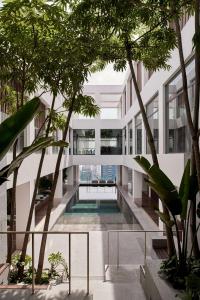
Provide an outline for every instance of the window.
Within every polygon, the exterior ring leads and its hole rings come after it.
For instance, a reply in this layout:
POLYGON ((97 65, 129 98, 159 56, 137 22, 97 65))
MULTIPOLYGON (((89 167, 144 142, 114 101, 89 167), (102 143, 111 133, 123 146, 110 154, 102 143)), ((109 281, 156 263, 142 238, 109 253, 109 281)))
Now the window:
POLYGON ((133 153, 132 148, 132 121, 130 121, 128 125, 128 154, 132 154, 133 153))
POLYGON ((88 130, 80 129, 75 129, 77 130, 73 130, 73 154, 76 155, 94 155, 95 153, 95 130, 93 129, 86 129, 88 130))
POLYGON ((122 130, 120 129, 102 129, 101 132, 101 154, 104 155, 118 155, 122 154, 122 130))
MULTIPOLYGON (((171 153, 182 153, 191 151, 191 139, 189 129, 187 124, 187 120, 186 113, 183 96, 182 85, 182 77, 179 72, 170 83, 166 87, 166 121, 167 119, 166 126, 166 152, 171 153)), ((195 74, 194 67, 194 60, 186 66, 186 70, 188 81, 188 92, 190 103, 191 112, 195 108, 193 107, 194 103, 194 78, 195 74)))
POLYGON ((141 154, 142 152, 142 117, 140 112, 136 117, 135 120, 135 153, 137 154, 141 154))
POLYGON ((123 141, 122 140, 123 144, 123 154, 126 155, 126 127, 124 127, 122 131, 122 135, 123 141))
MULTIPOLYGON (((158 96, 157 96, 147 105, 146 109, 147 113, 147 116, 151 130, 152 134, 153 134, 154 142, 157 153, 158 153, 159 149, 159 131, 158 127, 159 125, 158 120, 159 116, 158 103, 158 96)), ((149 155, 151 153, 150 148, 147 139, 146 145, 147 143, 147 147, 146 150, 149 155)))

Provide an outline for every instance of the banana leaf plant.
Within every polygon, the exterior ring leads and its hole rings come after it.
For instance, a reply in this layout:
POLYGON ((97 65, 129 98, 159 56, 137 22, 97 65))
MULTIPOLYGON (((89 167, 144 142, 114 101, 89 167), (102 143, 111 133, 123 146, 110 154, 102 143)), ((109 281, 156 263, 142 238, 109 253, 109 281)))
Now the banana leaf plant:
MULTIPOLYGON (((188 208, 189 200, 192 200, 197 193, 198 189, 196 178, 192 177, 190 174, 190 160, 187 161, 181 181, 179 189, 176 188, 176 187, 168 177, 159 167, 155 165, 151 165, 149 161, 145 157, 141 156, 134 157, 134 159, 142 168, 148 176, 147 182, 150 187, 154 190, 164 205, 166 206, 170 213, 170 215, 168 218, 162 211, 156 211, 159 216, 161 220, 166 226, 171 227, 175 226, 176 234, 177 238, 178 252, 177 256, 180 264, 180 269, 183 270, 184 263, 186 266, 188 244, 190 209, 188 208), (180 232, 178 228, 178 218, 181 222, 182 226, 182 234, 183 238, 181 242, 180 236, 180 232)), ((200 217, 199 212, 196 216, 200 217)), ((200 229, 198 225, 197 230, 200 229)), ((200 206, 197 208, 200 209, 200 206)))
MULTIPOLYGON (((34 98, 26 103, 25 105, 14 114, 8 118, 0 124, 0 160, 2 160, 16 139, 34 117, 40 105, 40 101, 39 98, 34 98)), ((16 168, 19 168, 24 159, 33 153, 42 149, 50 146, 67 147, 69 144, 63 141, 58 141, 54 142, 53 137, 42 137, 44 138, 39 138, 34 141, 30 146, 24 148, 20 154, 8 165, 1 169, 0 170, 0 185, 8 179, 8 178, 16 168)))

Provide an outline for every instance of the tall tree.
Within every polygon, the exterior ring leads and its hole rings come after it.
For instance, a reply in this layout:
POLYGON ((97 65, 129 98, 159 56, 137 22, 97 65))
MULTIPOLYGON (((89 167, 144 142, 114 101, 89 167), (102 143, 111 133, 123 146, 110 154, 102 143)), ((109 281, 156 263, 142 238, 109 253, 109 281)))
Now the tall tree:
MULTIPOLYGON (((57 57, 54 58, 57 69, 59 68, 59 79, 58 92, 64 97, 64 101, 63 105, 68 112, 63 134, 63 140, 65 142, 72 113, 75 112, 80 112, 86 115, 92 116, 99 112, 98 108, 91 97, 83 96, 82 93, 83 84, 87 78, 91 65, 96 58, 96 53, 95 48, 97 41, 93 36, 88 36, 86 32, 78 29, 72 25, 70 13, 67 18, 63 34, 56 41, 55 45, 57 53, 57 57)), ((59 172, 63 151, 63 146, 59 150, 59 151, 54 174, 51 192, 48 203, 43 231, 48 232, 51 213, 59 172)), ((36 281, 40 282, 42 273, 45 250, 46 244, 47 234, 43 234, 40 249, 37 274, 36 277, 36 281)), ((49 78, 51 78, 51 73, 49 73, 49 78)))
MULTIPOLYGON (((68 32, 66 29, 67 13, 58 6, 56 6, 52 3, 44 6, 42 5, 39 6, 41 13, 39 17, 43 20, 39 26, 35 25, 34 29, 36 37, 35 36, 35 41, 38 50, 36 60, 37 67, 39 76, 42 80, 41 87, 49 91, 52 96, 51 106, 49 112, 45 128, 45 137, 48 137, 52 130, 52 122, 58 114, 55 109, 56 102, 56 98, 60 90, 61 80, 67 73, 67 66, 71 61, 70 50, 67 41, 69 39, 68 32)), ((46 152, 44 148, 41 153, 32 199, 27 222, 26 231, 30 231, 34 213, 35 201, 37 194, 44 161, 46 152)), ((24 262, 26 254, 29 237, 29 233, 25 233, 20 260, 20 262, 24 262)), ((18 271, 18 275, 21 279, 23 276, 24 265, 20 264, 18 271)))
MULTIPOLYGON (((99 48, 99 59, 105 63, 110 62, 114 62, 114 69, 118 71, 125 69, 128 61, 138 101, 147 136, 147 138, 151 152, 153 163, 158 166, 159 165, 153 135, 148 120, 144 104, 141 96, 137 78, 134 67, 133 61, 138 61, 142 62, 146 68, 154 71, 163 68, 169 68, 167 61, 170 56, 170 52, 175 46, 176 42, 173 30, 168 27, 167 21, 169 16, 163 14, 163 11, 158 10, 158 1, 133 1, 129 0, 125 2, 121 1, 101 1, 95 2, 91 0, 82 0, 74 9, 74 14, 78 24, 86 30, 90 29, 90 34, 101 34, 102 38, 101 43, 98 44, 99 48)), ((166 228, 168 244, 168 253, 171 257, 175 252, 175 248, 172 236, 173 234, 171 228, 166 228)), ((164 213, 169 217, 169 213, 167 208, 163 206, 164 213)))
MULTIPOLYGON (((27 16, 20 3, 23 2, 25 6, 25 1, 14 1, 4 1, 3 6, 0 11, 0 49, 1 57, 0 66, 1 70, 0 75, 0 80, 2 84, 12 86, 15 91, 15 109, 17 110, 24 105, 27 100, 27 94, 35 91, 39 80, 35 66, 33 62, 34 60, 36 46, 34 42, 34 30, 33 32, 34 23, 33 19, 25 25, 25 21, 27 16)), ((16 191, 18 172, 18 168, 15 168, 13 176, 13 181, 11 201, 11 209, 10 230, 15 231, 15 220, 16 198, 16 191)), ((11 262, 11 255, 15 246, 15 235, 12 235, 8 246, 8 254, 7 261, 11 262)), ((13 159, 15 159, 17 155, 17 150, 18 140, 16 140, 13 146, 13 159)), ((34 7, 39 1, 32 1, 31 11, 34 12, 34 7)))

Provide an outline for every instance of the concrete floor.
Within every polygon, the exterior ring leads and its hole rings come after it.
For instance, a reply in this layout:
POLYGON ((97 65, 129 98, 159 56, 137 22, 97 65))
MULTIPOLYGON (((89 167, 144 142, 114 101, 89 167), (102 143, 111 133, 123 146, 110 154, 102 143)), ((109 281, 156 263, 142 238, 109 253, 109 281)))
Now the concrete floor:
POLYGON ((145 296, 141 286, 139 282, 139 271, 137 267, 132 268, 122 267, 118 269, 113 267, 108 271, 106 283, 101 280, 90 280, 90 295, 87 296, 85 289, 83 289, 84 284, 85 284, 84 280, 73 280, 72 287, 72 291, 71 295, 68 295, 68 285, 62 284, 56 286, 47 291, 36 291, 34 295, 31 295, 31 290, 9 290, 1 291, 0 295, 0 299, 19 300, 17 299, 30 300, 59 300, 63 299, 76 300, 137 300, 146 300, 145 296))

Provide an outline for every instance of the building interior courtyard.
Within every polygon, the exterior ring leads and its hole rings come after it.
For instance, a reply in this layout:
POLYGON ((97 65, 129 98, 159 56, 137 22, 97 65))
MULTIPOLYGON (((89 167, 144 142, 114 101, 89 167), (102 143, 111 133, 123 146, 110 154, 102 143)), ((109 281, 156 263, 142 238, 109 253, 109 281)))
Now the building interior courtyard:
POLYGON ((145 300, 200 299, 200 204, 199 199, 200 177, 199 124, 200 74, 200 4, 198 0, 157 1, 144 0, 138 1, 92 1, 2 0, 0 4, 0 300, 24 299, 53 300, 69 299, 78 300, 145 300))

